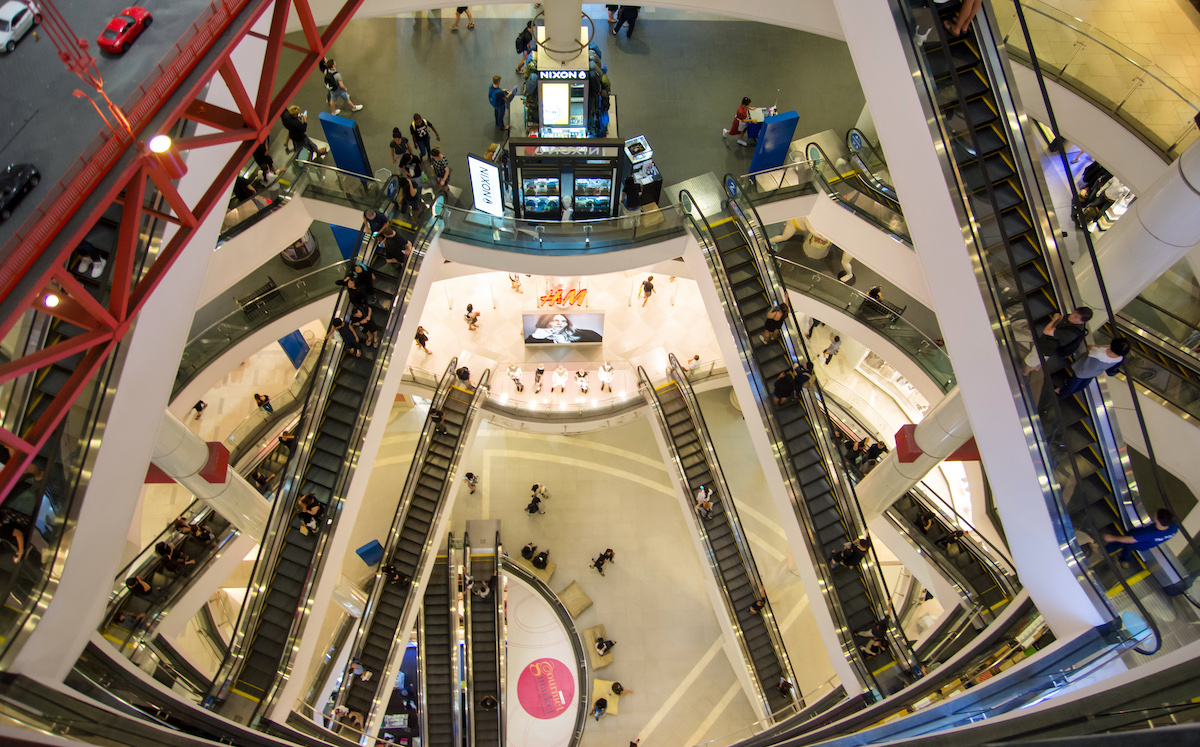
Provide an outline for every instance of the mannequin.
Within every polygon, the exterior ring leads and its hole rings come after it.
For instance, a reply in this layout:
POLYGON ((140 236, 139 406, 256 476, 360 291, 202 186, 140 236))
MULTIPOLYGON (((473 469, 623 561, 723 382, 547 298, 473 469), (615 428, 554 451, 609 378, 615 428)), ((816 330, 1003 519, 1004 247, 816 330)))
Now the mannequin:
MULTIPOLYGON (((811 227, 807 219, 802 217, 784 221, 782 233, 768 239, 773 245, 789 240, 799 234, 803 237, 803 250, 805 255, 814 259, 823 259, 828 255, 833 246, 829 241, 815 232, 811 227)), ((852 257, 843 248, 841 259, 842 273, 839 274, 839 279, 848 284, 853 282, 854 277, 852 263, 852 257)))

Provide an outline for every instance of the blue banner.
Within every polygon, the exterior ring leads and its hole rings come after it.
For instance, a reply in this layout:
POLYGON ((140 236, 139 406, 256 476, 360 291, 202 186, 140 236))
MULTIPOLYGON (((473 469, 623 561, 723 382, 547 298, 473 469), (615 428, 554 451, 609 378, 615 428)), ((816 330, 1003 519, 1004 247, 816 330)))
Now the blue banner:
POLYGON ((750 174, 781 167, 785 163, 798 121, 798 112, 792 111, 768 117, 763 121, 750 167, 750 174))
POLYGON ((349 228, 330 224, 329 226, 338 245, 340 251, 344 259, 352 259, 358 248, 359 237, 361 230, 361 226, 357 228, 349 228))
POLYGON ((370 177, 373 173, 357 122, 348 118, 320 112, 319 119, 336 166, 340 169, 370 177))
POLYGON ((296 330, 284 337, 279 339, 278 343, 287 355, 292 364, 296 369, 300 368, 310 349, 310 346, 304 338, 300 331, 296 330))

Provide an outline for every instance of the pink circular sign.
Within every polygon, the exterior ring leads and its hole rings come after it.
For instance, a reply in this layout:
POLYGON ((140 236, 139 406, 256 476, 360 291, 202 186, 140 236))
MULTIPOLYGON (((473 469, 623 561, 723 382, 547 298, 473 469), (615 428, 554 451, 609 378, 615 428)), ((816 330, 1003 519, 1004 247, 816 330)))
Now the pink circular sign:
POLYGON ((530 715, 539 719, 552 719, 564 712, 573 701, 576 685, 573 674, 569 667, 560 661, 550 658, 542 658, 531 663, 522 669, 517 685, 517 693, 522 708, 530 715))

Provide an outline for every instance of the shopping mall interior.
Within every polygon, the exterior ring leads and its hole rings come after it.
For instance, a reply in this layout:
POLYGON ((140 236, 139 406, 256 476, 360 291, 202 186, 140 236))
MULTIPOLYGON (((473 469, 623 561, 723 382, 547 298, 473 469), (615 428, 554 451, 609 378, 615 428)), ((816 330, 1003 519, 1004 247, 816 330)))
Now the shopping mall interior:
POLYGON ((5 5, 11 118, 1 129, 4 172, 0 252, 0 583, 0 733, 9 744, 557 747, 1032 743, 1145 745, 1198 738, 1200 461, 1200 8, 1187 0, 751 0, 738 8, 708 0, 625 7, 567 1, 432 8, 415 0, 184 0, 120 13, 105 52, 90 42, 111 11, 79 0, 5 5))

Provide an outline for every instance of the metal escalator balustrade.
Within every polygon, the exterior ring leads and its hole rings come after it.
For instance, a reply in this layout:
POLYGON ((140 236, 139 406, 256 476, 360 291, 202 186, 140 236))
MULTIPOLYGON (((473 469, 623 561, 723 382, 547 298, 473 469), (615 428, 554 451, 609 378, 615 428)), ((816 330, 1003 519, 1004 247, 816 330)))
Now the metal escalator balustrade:
MULTIPOLYGON (((249 707, 253 719, 290 673, 292 644, 307 620, 308 608, 324 558, 323 550, 336 526, 345 495, 378 394, 378 387, 392 355, 394 339, 402 321, 425 253, 439 221, 436 213, 429 217, 400 276, 395 275, 378 257, 371 258, 377 302, 371 304, 372 313, 386 317, 385 331, 377 349, 360 348, 361 358, 329 338, 323 345, 323 358, 305 406, 300 447, 284 479, 284 487, 272 510, 265 541, 260 549, 228 657, 215 680, 213 696, 228 708, 244 712, 249 707), (308 530, 296 510, 298 497, 312 494, 321 508, 316 532, 308 530), (248 702, 237 706, 228 700, 234 694, 248 702)), ((335 319, 346 316, 350 301, 344 291, 335 308, 335 319)), ((369 248, 370 238, 360 234, 360 251, 369 248)))
POLYGON ((434 557, 435 530, 448 507, 450 493, 455 486, 456 471, 480 403, 486 395, 490 371, 484 371, 474 391, 461 385, 455 374, 457 358, 448 364, 430 408, 443 411, 445 421, 439 426, 427 415, 410 470, 400 497, 396 514, 386 539, 381 567, 377 573, 367 606, 359 624, 350 659, 374 674, 369 680, 353 676, 350 663, 342 676, 342 686, 337 703, 363 715, 368 727, 382 720, 378 710, 387 705, 393 678, 388 676, 393 662, 404 649, 409 629, 403 621, 414 619, 421 597, 413 592, 434 557), (393 582, 384 568, 388 566, 407 578, 393 582))
POLYGON ((871 143, 864 133, 855 127, 847 131, 846 143, 850 156, 850 163, 857 173, 860 180, 866 188, 877 194, 879 200, 897 212, 903 213, 898 196, 887 175, 887 164, 878 145, 871 143))
POLYGON ((454 540, 451 534, 447 547, 447 554, 436 558, 430 581, 426 584, 419 621, 420 626, 421 676, 421 731, 423 742, 431 747, 458 747, 461 743, 461 689, 458 632, 457 590, 458 586, 457 563, 454 558, 454 540))
POLYGON ((793 316, 786 317, 784 334, 767 344, 761 337, 767 313, 775 303, 780 285, 764 278, 751 246, 730 214, 718 221, 716 233, 685 190, 679 198, 689 213, 689 223, 698 238, 717 285, 742 358, 743 367, 755 392, 755 400, 775 447, 776 458, 796 512, 815 571, 822 582, 822 594, 833 619, 844 654, 865 688, 883 692, 878 677, 891 669, 889 676, 902 676, 896 669, 912 670, 908 643, 896 626, 895 614, 889 610, 886 593, 873 588, 880 579, 876 559, 868 556, 855 570, 831 570, 829 563, 833 553, 864 533, 845 514, 839 492, 846 481, 834 468, 828 437, 819 420, 814 423, 812 414, 813 401, 806 395, 803 402, 780 407, 772 405, 769 382, 809 356, 796 354, 792 341, 800 336, 793 316), (854 635, 885 618, 892 629, 893 647, 866 661, 854 635), (892 649, 898 646, 905 659, 899 666, 892 649))
MULTIPOLYGON (((1193 355, 1188 354, 1123 316, 1117 318, 1117 333, 1129 341, 1132 349, 1120 364, 1119 372, 1131 380, 1140 391, 1171 407, 1189 422, 1200 425, 1200 364, 1193 355)), ((1111 324, 1107 323, 1096 332, 1096 342, 1108 344, 1115 335, 1111 324)))
MULTIPOLYGON (((796 152, 789 154, 790 165, 784 167, 784 172, 795 170, 796 178, 805 177, 812 180, 819 189, 840 205, 870 222, 879 228, 899 238, 911 249, 911 238, 898 201, 888 196, 882 189, 875 186, 878 179, 869 181, 860 174, 857 168, 850 166, 841 166, 845 161, 832 161, 818 143, 810 142, 805 147, 803 154, 796 152)), ((764 198, 770 193, 762 188, 771 181, 767 174, 752 174, 744 178, 753 183, 756 189, 746 191, 760 193, 764 198)))
POLYGON ((505 624, 503 619, 505 590, 498 558, 503 554, 498 534, 493 551, 472 552, 468 536, 464 545, 464 563, 475 583, 486 583, 491 589, 485 598, 464 587, 464 598, 466 602, 466 622, 468 747, 503 747, 505 740, 504 727, 503 657, 505 624), (481 701, 490 697, 496 701, 497 706, 486 710, 481 701))
POLYGON ((708 564, 719 588, 746 666, 755 684, 761 712, 782 720, 804 708, 804 702, 779 689, 780 680, 796 681, 790 662, 734 504, 734 498, 726 482, 697 402, 685 372, 674 355, 670 353, 669 380, 656 388, 644 370, 639 368, 640 387, 654 410, 672 455, 680 485, 691 503, 702 489, 709 491, 713 506, 708 516, 702 516, 698 509, 692 513, 707 553, 708 564), (767 604, 752 615, 753 605, 760 599, 767 604))
MULTIPOLYGON (((901 35, 911 41, 937 132, 945 143, 949 187, 962 197, 959 206, 970 237, 984 298, 990 304, 999 346, 1009 357, 1014 398, 1023 406, 1031 425, 1026 431, 1046 470, 1047 497, 1066 558, 1098 609, 1115 614, 1111 596, 1124 591, 1120 605, 1136 607, 1146 622, 1155 623, 1114 564, 1105 557, 1100 568, 1091 568, 1075 532, 1080 529, 1093 539, 1112 529, 1122 533, 1146 521, 1117 429, 1105 407, 1104 397, 1088 390, 1059 401, 1048 384, 1066 361, 1043 353, 1034 341, 1056 312, 1067 314, 1077 307, 1071 268, 1056 246, 1047 193, 1029 153, 987 13, 979 13, 970 32, 953 39, 942 24, 941 7, 917 7, 898 0, 907 27, 901 35), (1032 345, 1040 368, 1029 378, 1015 352, 1032 345), (916 34, 919 13, 922 28, 934 28, 926 40, 916 34)), ((1159 553, 1154 564, 1168 577, 1180 578, 1170 559, 1159 553)))

